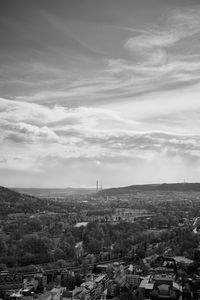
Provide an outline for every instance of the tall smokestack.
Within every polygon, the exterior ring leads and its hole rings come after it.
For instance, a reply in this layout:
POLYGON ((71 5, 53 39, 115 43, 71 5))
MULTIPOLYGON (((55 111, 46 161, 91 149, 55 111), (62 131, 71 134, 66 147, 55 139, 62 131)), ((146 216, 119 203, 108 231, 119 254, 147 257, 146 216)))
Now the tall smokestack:
POLYGON ((98 192, 99 188, 98 183, 98 179, 96 182, 96 192, 98 192))

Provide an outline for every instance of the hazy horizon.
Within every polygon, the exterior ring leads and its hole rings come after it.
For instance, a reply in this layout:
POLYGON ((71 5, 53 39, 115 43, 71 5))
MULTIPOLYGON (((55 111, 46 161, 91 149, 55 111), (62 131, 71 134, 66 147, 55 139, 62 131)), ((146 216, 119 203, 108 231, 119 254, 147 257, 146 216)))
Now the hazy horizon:
MULTIPOLYGON (((74 189, 89 189, 96 190, 96 184, 92 185, 94 186, 86 186, 82 185, 78 186, 60 186, 49 187, 47 186, 43 187, 37 186, 38 187, 25 186, 27 187, 21 186, 5 186, 6 188, 13 189, 35 189, 54 190, 59 189, 57 190, 74 189)), ((130 186, 145 185, 151 185, 174 184, 200 184, 200 182, 191 182, 184 181, 180 182, 162 182, 158 183, 154 182, 150 183, 141 183, 119 186, 103 186, 102 184, 102 189, 121 188, 130 186)), ((99 190, 101 189, 101 185, 99 185, 99 190)))
POLYGON ((105 186, 124 186, 137 184, 173 182, 199 182, 200 178, 200 99, 200 6, 198 0, 86 0, 82 1, 58 0, 31 0, 5 1, 1 0, 0 19, 0 36, 1 40, 0 57, 0 185, 4 186, 48 188, 52 186, 67 187, 94 186, 97 179, 105 186))

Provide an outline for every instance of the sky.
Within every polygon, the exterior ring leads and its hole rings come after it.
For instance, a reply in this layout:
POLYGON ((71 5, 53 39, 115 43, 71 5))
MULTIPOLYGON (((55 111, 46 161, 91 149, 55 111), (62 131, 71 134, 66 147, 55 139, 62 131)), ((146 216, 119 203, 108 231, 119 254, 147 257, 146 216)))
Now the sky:
POLYGON ((200 182, 200 9, 199 0, 25 0, 0 0, 0 185, 12 187, 93 187, 97 179, 104 187, 151 183, 176 182, 200 182))

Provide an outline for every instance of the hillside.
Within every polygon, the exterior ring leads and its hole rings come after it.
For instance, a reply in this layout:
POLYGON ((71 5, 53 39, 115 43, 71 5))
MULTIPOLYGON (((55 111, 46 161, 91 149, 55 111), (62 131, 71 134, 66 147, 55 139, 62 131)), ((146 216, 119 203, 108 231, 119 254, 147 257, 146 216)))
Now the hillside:
POLYGON ((10 189, 0 186, 0 216, 4 216, 11 213, 34 213, 38 211, 39 210, 43 210, 45 209, 47 205, 46 200, 42 200, 35 197, 24 194, 19 193, 10 189))
POLYGON ((64 198, 70 195, 85 195, 93 193, 95 190, 96 189, 82 188, 73 188, 69 187, 64 189, 59 188, 55 189, 57 188, 13 188, 11 189, 17 192, 22 193, 23 193, 37 197, 42 198, 64 198))
POLYGON ((200 192, 200 183, 174 183, 166 184, 168 183, 164 183, 162 184, 152 184, 138 185, 134 185, 123 187, 106 189, 98 193, 100 193, 106 195, 112 195, 129 193, 133 193, 138 191, 142 192, 149 191, 181 191, 179 192, 188 191, 200 192))

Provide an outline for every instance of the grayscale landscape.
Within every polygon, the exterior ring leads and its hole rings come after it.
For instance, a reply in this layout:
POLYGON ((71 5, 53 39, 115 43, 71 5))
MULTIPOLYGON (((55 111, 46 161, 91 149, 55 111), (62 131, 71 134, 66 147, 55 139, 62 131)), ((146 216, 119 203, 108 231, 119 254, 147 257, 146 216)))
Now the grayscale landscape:
POLYGON ((0 0, 0 300, 200 300, 200 100, 200 0, 4 0, 0 0))

